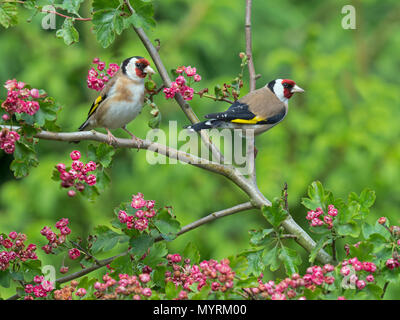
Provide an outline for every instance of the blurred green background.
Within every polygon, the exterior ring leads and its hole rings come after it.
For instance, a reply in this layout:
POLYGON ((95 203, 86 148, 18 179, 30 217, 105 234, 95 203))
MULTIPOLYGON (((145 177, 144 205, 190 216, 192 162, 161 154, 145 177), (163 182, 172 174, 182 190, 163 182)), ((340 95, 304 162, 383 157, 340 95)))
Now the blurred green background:
MULTIPOLYGON (((380 216, 388 216, 393 224, 399 224, 400 182, 400 110, 399 79, 400 61, 400 4, 394 0, 379 1, 375 0, 352 1, 286 0, 276 1, 254 0, 253 5, 253 51, 256 70, 262 76, 257 82, 257 88, 276 78, 293 78, 307 93, 291 98, 289 115, 279 126, 257 138, 258 155, 256 160, 259 188, 269 199, 278 196, 284 183, 288 182, 290 210, 296 221, 306 228, 305 211, 300 202, 312 180, 319 180, 337 196, 345 197, 352 191, 359 193, 367 186, 377 192, 377 200, 370 218, 372 222, 380 216), (355 5, 357 16, 357 30, 343 30, 341 8, 347 4, 355 5)), ((68 155, 77 146, 66 143, 40 141, 39 164, 26 179, 15 180, 8 168, 12 158, 0 152, 0 232, 15 231, 27 233, 29 241, 41 246, 46 243, 38 231, 45 225, 53 226, 58 218, 69 217, 73 234, 85 236, 98 224, 109 224, 115 207, 122 201, 129 201, 133 193, 142 192, 146 199, 155 199, 158 206, 171 205, 182 226, 210 213, 247 201, 245 194, 224 178, 188 165, 148 165, 145 151, 118 150, 110 172, 112 180, 111 187, 95 201, 90 202, 81 197, 69 198, 50 177, 55 163, 68 161, 68 155)), ((69 47, 55 37, 55 30, 44 31, 41 27, 41 14, 30 23, 23 21, 16 27, 0 30, 0 83, 13 78, 45 90, 63 106, 58 122, 63 131, 75 131, 84 120, 95 93, 86 86, 87 71, 94 57, 117 63, 133 55, 149 56, 133 30, 127 30, 107 49, 100 48, 93 36, 90 23, 75 22, 80 34, 80 42, 69 47)), ((148 33, 150 39, 160 38, 162 59, 168 70, 184 64, 194 66, 203 79, 196 89, 222 84, 236 77, 240 70, 239 52, 244 51, 244 0, 154 0, 157 27, 148 33)), ((267 226, 259 212, 253 210, 230 216, 189 232, 167 245, 172 251, 181 252, 188 241, 193 241, 198 246, 204 259, 227 257, 248 248, 248 230, 267 226)), ((162 113, 161 128, 168 129, 168 120, 178 120, 178 128, 189 123, 174 100, 166 100, 161 95, 155 99, 162 113)), ((222 111, 229 105, 197 97, 190 104, 201 119, 206 113, 222 111)), ((143 139, 148 131, 149 106, 127 127, 143 139)), ((46 256, 39 250, 40 258, 59 267, 60 259, 46 256)), ((90 16, 89 4, 86 0, 80 12, 83 17, 90 16)), ((242 95, 248 91, 246 70, 242 95)), ((128 137, 123 131, 115 130, 115 136, 128 137)), ((12 291, 0 288, 0 294, 6 296, 12 291)), ((388 299, 396 294, 395 288, 390 288, 388 299)), ((84 152, 88 143, 81 143, 78 148, 84 152)), ((4 98, 6 90, 0 89, 0 98, 4 98)), ((63 18, 57 18, 57 27, 62 24, 63 18)), ((303 256, 306 262, 306 252, 298 250, 303 256)), ((152 78, 160 83, 158 75, 152 78)))

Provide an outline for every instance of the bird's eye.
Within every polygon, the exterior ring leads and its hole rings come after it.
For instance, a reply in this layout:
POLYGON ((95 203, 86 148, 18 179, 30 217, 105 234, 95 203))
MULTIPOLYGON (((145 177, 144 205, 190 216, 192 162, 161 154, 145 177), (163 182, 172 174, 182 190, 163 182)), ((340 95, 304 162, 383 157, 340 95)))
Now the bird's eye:
POLYGON ((140 67, 140 63, 135 63, 135 66, 139 68, 140 67))
POLYGON ((288 87, 288 83, 284 83, 283 86, 285 88, 287 88, 288 87))

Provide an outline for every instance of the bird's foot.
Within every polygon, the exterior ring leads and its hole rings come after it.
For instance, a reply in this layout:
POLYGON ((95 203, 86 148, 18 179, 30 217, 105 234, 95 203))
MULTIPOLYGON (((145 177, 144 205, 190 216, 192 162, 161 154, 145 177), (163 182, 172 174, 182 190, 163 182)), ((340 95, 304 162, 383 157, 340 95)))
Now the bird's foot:
POLYGON ((138 151, 139 151, 141 147, 143 144, 143 140, 137 137, 127 129, 126 128, 126 127, 121 128, 128 133, 131 137, 134 142, 136 142, 138 151))
POLYGON ((117 146, 117 141, 113 134, 109 131, 111 130, 106 129, 107 131, 107 143, 114 147, 116 144, 117 146))

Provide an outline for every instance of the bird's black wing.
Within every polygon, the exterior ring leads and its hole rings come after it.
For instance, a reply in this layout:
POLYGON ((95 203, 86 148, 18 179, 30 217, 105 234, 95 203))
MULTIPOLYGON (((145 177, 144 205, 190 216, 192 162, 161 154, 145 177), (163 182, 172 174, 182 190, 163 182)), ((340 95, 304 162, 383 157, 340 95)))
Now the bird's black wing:
POLYGON ((237 101, 231 105, 227 111, 219 113, 207 114, 204 118, 211 119, 215 119, 224 121, 229 122, 247 124, 270 124, 275 123, 279 121, 284 117, 284 111, 282 115, 279 114, 268 119, 264 119, 257 116, 249 110, 248 104, 237 101))

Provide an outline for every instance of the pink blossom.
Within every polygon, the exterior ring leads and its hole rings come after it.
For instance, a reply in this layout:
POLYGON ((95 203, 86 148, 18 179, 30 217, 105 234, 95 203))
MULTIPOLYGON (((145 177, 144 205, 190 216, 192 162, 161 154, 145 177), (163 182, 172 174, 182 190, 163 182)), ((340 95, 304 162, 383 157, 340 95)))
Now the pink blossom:
POLYGON ((147 273, 143 273, 139 275, 139 279, 142 283, 146 283, 150 281, 150 275, 147 273))
POLYGON ((146 297, 150 297, 152 294, 152 292, 150 288, 146 288, 142 289, 141 293, 146 297))
POLYGON ((70 259, 74 260, 80 257, 80 251, 76 248, 72 248, 74 249, 70 249, 68 253, 70 258, 70 259))
POLYGON ((185 68, 186 75, 190 77, 195 75, 196 73, 196 69, 194 66, 193 68, 190 66, 189 66, 185 68))
POLYGON ((70 156, 73 161, 78 160, 81 158, 81 153, 77 150, 75 150, 71 152, 70 155, 70 156))
POLYGON ((126 212, 122 210, 120 210, 118 214, 118 218, 121 223, 126 223, 128 220, 128 216, 126 212))
POLYGON ((86 295, 86 293, 87 293, 85 288, 80 288, 76 291, 75 295, 76 293, 76 296, 82 297, 86 295))

